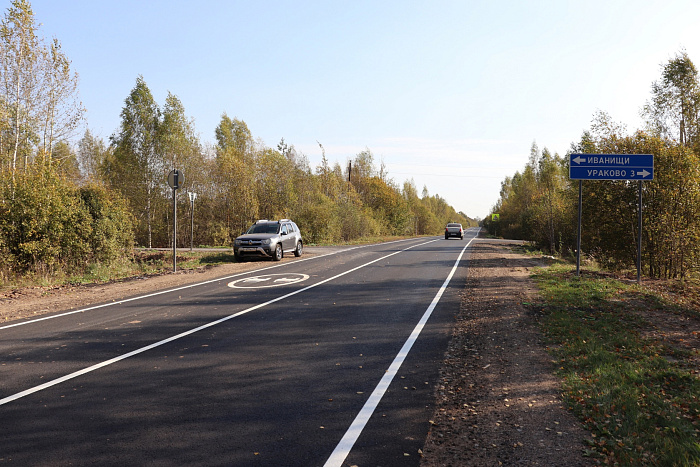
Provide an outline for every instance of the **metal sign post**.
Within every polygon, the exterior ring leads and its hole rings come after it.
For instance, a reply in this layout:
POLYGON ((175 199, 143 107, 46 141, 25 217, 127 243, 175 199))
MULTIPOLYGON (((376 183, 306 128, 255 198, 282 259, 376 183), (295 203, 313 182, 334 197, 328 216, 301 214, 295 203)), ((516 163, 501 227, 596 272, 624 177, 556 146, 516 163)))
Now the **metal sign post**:
POLYGON ((184 183, 184 174, 182 171, 175 169, 170 172, 168 176, 168 182, 173 191, 173 272, 176 272, 176 250, 177 228, 177 215, 176 192, 184 183))
POLYGON ((642 216, 643 209, 642 202, 643 180, 654 180, 654 156, 650 154, 570 154, 569 165, 570 179, 579 181, 579 201, 578 224, 577 253, 577 278, 580 274, 581 227, 582 209, 582 180, 617 180, 638 181, 638 234, 637 257, 637 282, 641 284, 642 216))
POLYGON ((576 276, 580 278, 580 252, 581 248, 582 220, 582 180, 579 180, 578 207, 578 221, 577 242, 576 253, 577 251, 576 260, 576 276))
POLYGON ((638 231, 637 260, 637 283, 641 285, 641 262, 642 240, 642 223, 643 205, 642 201, 643 193, 643 182, 640 180, 638 183, 638 195, 639 199, 638 216, 638 231))
POLYGON ((193 229, 194 225, 193 221, 194 203, 195 200, 198 194, 190 191, 188 193, 189 198, 191 202, 191 246, 190 250, 193 251, 193 229))

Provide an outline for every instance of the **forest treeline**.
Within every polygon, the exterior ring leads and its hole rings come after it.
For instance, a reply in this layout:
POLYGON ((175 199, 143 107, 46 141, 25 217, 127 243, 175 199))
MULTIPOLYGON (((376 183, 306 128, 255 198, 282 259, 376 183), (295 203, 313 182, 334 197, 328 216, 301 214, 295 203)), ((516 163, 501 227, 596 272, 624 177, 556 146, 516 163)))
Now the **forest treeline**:
MULTIPOLYGON (((681 51, 661 67, 661 78, 652 84, 650 97, 641 110, 645 127, 631 132, 602 111, 595 115, 590 129, 584 132, 579 141, 571 145, 569 154, 652 154, 654 158, 654 180, 643 182, 642 272, 650 277, 683 278, 698 272, 700 265, 700 88, 697 69, 685 51, 681 51)), ((485 222, 490 232, 508 237, 531 240, 552 253, 575 254, 578 220, 578 181, 569 180, 569 157, 551 153, 533 144, 528 162, 523 170, 504 180, 501 185, 500 198, 491 213, 499 213, 499 221, 492 221, 490 215, 485 222)), ((638 183, 634 181, 583 181, 581 254, 592 258, 605 267, 618 270, 635 267, 638 236, 638 183)))
POLYGON ((121 110, 119 127, 106 142, 84 129, 85 111, 78 97, 78 77, 56 38, 47 43, 41 36, 29 1, 13 0, 0 26, 0 274, 5 278, 24 273, 61 270, 79 271, 96 262, 108 262, 128 254, 134 246, 169 247, 173 242, 172 191, 167 183, 168 172, 176 168, 184 173, 186 182, 175 198, 178 208, 177 245, 228 245, 256 219, 294 218, 308 243, 349 241, 372 236, 439 234, 448 221, 476 225, 475 221, 456 211, 439 195, 430 195, 425 186, 420 192, 413 181, 396 184, 368 148, 355 156, 347 166, 329 162, 321 144, 322 164, 312 169, 306 156, 282 139, 273 149, 254 137, 244 121, 224 114, 215 130, 215 144, 203 144, 179 97, 169 92, 163 104, 156 103, 143 77, 139 75, 121 110), (188 192, 197 193, 193 206, 188 192), (189 228, 192 213, 195 229, 189 228))

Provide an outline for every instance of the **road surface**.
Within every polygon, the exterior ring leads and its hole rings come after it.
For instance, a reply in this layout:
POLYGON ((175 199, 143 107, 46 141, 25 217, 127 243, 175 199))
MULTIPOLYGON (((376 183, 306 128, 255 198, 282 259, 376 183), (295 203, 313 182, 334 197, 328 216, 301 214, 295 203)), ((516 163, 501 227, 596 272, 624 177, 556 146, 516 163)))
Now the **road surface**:
POLYGON ((420 238, 366 246, 340 248, 322 255, 281 263, 264 263, 256 270, 195 285, 87 309, 62 312, 0 326, 0 465, 218 465, 263 466, 418 465, 433 408, 435 383, 466 277, 470 244, 478 229, 469 229, 464 239, 420 238))

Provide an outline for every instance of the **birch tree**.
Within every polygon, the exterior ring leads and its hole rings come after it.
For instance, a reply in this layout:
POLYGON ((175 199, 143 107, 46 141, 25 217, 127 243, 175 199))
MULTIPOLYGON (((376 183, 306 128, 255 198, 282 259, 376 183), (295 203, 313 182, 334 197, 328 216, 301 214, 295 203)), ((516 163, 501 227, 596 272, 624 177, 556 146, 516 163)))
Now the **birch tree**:
POLYGON ((84 179, 91 182, 95 182, 101 179, 104 166, 109 157, 109 150, 104 141, 100 138, 92 134, 89 129, 86 129, 82 138, 78 143, 77 156, 81 174, 84 179))
POLYGON ((0 145, 3 160, 14 173, 20 158, 24 157, 26 167, 32 154, 37 147, 50 163, 54 143, 71 136, 84 116, 85 111, 78 97, 78 74, 72 71, 70 61, 62 51, 60 42, 54 38, 48 47, 38 33, 38 29, 31 6, 26 0, 13 0, 0 24, 0 145))
POLYGON ((253 140, 252 135, 245 122, 236 118, 232 119, 224 113, 215 131, 216 141, 217 182, 220 186, 221 198, 221 210, 230 240, 247 228, 248 224, 258 216, 258 208, 254 182, 254 167, 253 140))
POLYGON ((134 87, 125 101, 125 105, 121 112, 121 120, 120 129, 111 138, 114 153, 110 164, 109 173, 110 182, 115 189, 119 190, 130 203, 139 224, 137 228, 137 240, 144 243, 150 248, 153 243, 153 225, 156 199, 161 195, 160 189, 164 181, 165 163, 159 150, 158 137, 160 118, 160 110, 142 76, 139 76, 134 87))
POLYGON ((699 119, 700 105, 700 86, 697 69, 684 50, 663 66, 661 80, 653 82, 651 100, 647 102, 642 113, 647 119, 647 125, 653 132, 664 138, 669 138, 677 141, 683 146, 688 146, 697 142, 700 131, 699 119))
POLYGON ((28 157, 29 141, 36 138, 34 130, 36 126, 38 101, 40 93, 40 77, 42 53, 40 40, 36 33, 37 27, 32 9, 29 3, 23 0, 13 0, 0 25, 0 70, 1 74, 0 83, 7 124, 3 138, 5 156, 9 161, 9 166, 14 173, 17 167, 18 159, 23 153, 28 157))
MULTIPOLYGON (((159 146, 164 158, 165 172, 175 169, 181 170, 185 175, 185 183, 182 197, 178 197, 180 204, 184 203, 187 207, 188 214, 193 215, 188 197, 184 195, 184 191, 193 191, 203 196, 202 188, 208 183, 202 147, 196 133, 193 120, 187 117, 184 105, 176 95, 168 92, 162 112, 162 118, 159 128, 159 146)), ((179 221, 182 225, 178 226, 178 231, 191 234, 190 229, 190 220, 188 216, 180 216, 179 221)), ((166 210, 165 217, 167 221, 163 228, 169 232, 169 237, 172 237, 170 210, 166 210)), ((171 204, 173 191, 168 189, 167 195, 171 204)), ((180 235, 180 242, 184 239, 185 235, 180 235)), ((200 197, 200 202, 204 199, 200 197)))
POLYGON ((42 119, 42 152, 51 162, 54 142, 71 137, 78 126, 84 115, 85 110, 78 96, 78 75, 71 70, 70 62, 62 51, 61 46, 57 39, 53 39, 49 48, 43 51, 44 60, 43 81, 41 89, 42 93, 43 108, 41 109, 42 119))

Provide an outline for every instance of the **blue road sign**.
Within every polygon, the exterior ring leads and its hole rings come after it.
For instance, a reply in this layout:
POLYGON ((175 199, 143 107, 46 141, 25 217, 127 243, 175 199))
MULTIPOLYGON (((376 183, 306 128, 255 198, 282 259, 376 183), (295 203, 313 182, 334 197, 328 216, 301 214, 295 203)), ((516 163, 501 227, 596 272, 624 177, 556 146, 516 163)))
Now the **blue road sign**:
POLYGON ((579 180, 653 180, 654 176, 654 157, 650 154, 570 154, 570 179, 579 180))

